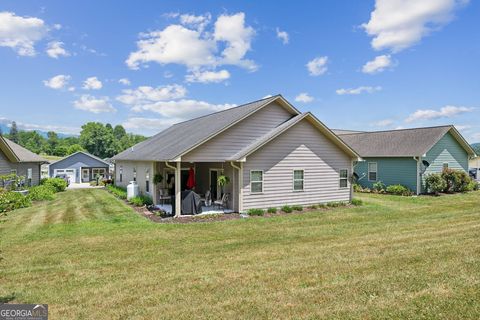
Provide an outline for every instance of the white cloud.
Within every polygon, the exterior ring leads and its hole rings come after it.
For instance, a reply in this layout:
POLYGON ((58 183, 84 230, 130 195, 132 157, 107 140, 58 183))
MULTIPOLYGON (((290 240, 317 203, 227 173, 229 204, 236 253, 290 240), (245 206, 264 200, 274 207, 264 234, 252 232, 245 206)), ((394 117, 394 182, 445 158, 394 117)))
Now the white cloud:
POLYGON ((84 94, 77 100, 73 103, 75 108, 81 110, 91 112, 96 114, 104 112, 116 112, 116 110, 111 104, 108 97, 103 97, 97 98, 88 94, 84 94))
POLYGON ((374 126, 379 127, 388 127, 394 124, 394 121, 390 119, 383 119, 385 120, 380 120, 371 124, 374 126))
POLYGON ((174 84, 175 85, 160 86, 155 88, 148 86, 141 86, 136 89, 128 89, 122 90, 123 94, 117 97, 116 99, 124 104, 132 106, 137 110, 142 110, 142 105, 149 104, 154 102, 175 99, 179 99, 185 97, 187 92, 186 88, 180 85, 174 84))
POLYGON ((23 17, 15 15, 15 13, 5 11, 0 13, 0 46, 12 48, 19 56, 34 56, 36 52, 34 47, 36 43, 45 37, 48 31, 48 28, 42 19, 31 17, 23 17))
POLYGON ((315 99, 307 93, 303 92, 304 93, 301 93, 295 97, 295 101, 297 102, 308 103, 313 101, 315 99))
POLYGON ((88 90, 97 90, 101 89, 103 85, 101 81, 96 77, 88 77, 83 83, 83 89, 88 90))
POLYGON ((160 101, 150 104, 141 105, 133 110, 138 112, 143 111, 151 111, 159 114, 165 117, 172 118, 176 118, 189 119, 215 112, 225 110, 235 106, 234 104, 212 104, 207 102, 187 99, 180 99, 182 100, 160 101))
POLYGON ((472 126, 470 125, 455 125, 455 128, 458 130, 462 131, 467 130, 472 128, 472 126))
POLYGON ((371 15, 369 22, 361 25, 369 35, 373 37, 371 44, 374 50, 389 49, 394 52, 398 52, 411 46, 419 42, 424 36, 448 23, 453 17, 453 10, 463 4, 469 3, 467 0, 376 0, 375 8, 371 15))
POLYGON ((131 52, 125 63, 132 69, 137 69, 142 65, 154 62, 161 64, 176 64, 185 65, 190 71, 199 67, 213 69, 222 65, 237 65, 252 71, 257 68, 254 62, 245 58, 246 53, 251 49, 251 41, 255 33, 254 29, 245 25, 245 16, 243 12, 231 15, 222 15, 218 17, 212 30, 206 32, 199 25, 206 26, 210 18, 203 16, 180 15, 181 24, 172 24, 163 29, 141 34, 141 38, 137 43, 137 51, 131 52), (218 49, 223 46, 223 50, 218 54, 218 49))
POLYGON ((47 55, 53 58, 57 59, 61 56, 70 56, 70 54, 67 50, 63 48, 64 43, 59 41, 53 41, 49 43, 48 44, 46 51, 47 55))
POLYGON ((222 69, 224 70, 216 71, 204 71, 196 70, 192 71, 192 73, 186 76, 186 81, 189 82, 212 83, 210 82, 216 83, 224 81, 230 78, 230 73, 226 70, 222 69))
POLYGON ((378 86, 374 87, 370 86, 359 86, 361 87, 347 89, 343 88, 336 90, 337 95, 358 95, 364 93, 373 93, 382 90, 382 87, 378 86))
POLYGON ((122 125, 127 129, 143 132, 159 132, 176 123, 183 121, 184 119, 171 118, 165 119, 167 118, 154 118, 148 117, 150 118, 140 117, 133 117, 127 119, 122 125))
POLYGON ((289 35, 286 31, 282 31, 278 28, 276 28, 276 30, 277 38, 281 40, 284 45, 288 44, 289 42, 289 35))
POLYGON ((317 57, 307 63, 306 66, 311 76, 318 76, 324 74, 327 70, 328 57, 326 56, 322 56, 324 57, 317 57))
MULTIPOLYGON (((77 134, 81 131, 79 127, 73 127, 63 126, 44 124, 37 124, 27 123, 16 121, 17 127, 22 130, 28 131, 32 131, 36 130, 39 131, 54 131, 59 133, 72 134, 77 134)), ((11 127, 12 120, 0 116, 0 123, 11 127)))
POLYGON ((471 112, 475 109, 470 107, 465 107, 459 106, 461 107, 447 105, 447 106, 443 107, 439 110, 425 109, 427 110, 418 110, 413 113, 409 115, 405 121, 406 123, 422 120, 432 120, 444 118, 450 118, 464 113, 471 112))
POLYGON ((381 55, 376 57, 371 61, 367 62, 362 68, 362 73, 372 74, 381 72, 388 68, 392 67, 393 63, 390 55, 381 55))
POLYGON ((131 84, 130 80, 126 78, 122 78, 118 80, 119 83, 124 85, 128 85, 127 86, 131 84))
POLYGON ((475 143, 475 141, 480 141, 480 132, 478 133, 476 133, 472 135, 472 141, 473 139, 475 143))
POLYGON ((68 75, 58 75, 46 80, 43 81, 43 82, 45 86, 50 88, 53 89, 60 90, 58 89, 63 89, 68 83, 71 77, 68 75))

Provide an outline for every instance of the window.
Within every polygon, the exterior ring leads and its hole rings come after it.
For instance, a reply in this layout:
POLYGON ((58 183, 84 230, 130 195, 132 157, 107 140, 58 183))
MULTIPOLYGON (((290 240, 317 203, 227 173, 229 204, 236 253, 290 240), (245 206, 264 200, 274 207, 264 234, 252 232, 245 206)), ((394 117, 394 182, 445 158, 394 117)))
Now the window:
POLYGON ((95 168, 93 169, 92 170, 92 174, 94 178, 100 177, 104 177, 105 175, 105 169, 103 168, 95 168))
POLYGON ((120 166, 119 171, 119 182, 122 182, 123 178, 123 168, 124 167, 120 166))
POLYGON ((263 171, 259 170, 254 170, 250 171, 250 187, 251 193, 262 193, 263 191, 263 171))
POLYGON ((11 169, 11 174, 15 174, 16 175, 17 174, 17 170, 15 169, 11 169))
POLYGON ((133 181, 136 182, 137 180, 136 179, 137 171, 136 173, 136 169, 134 166, 133 171, 133 181))
POLYGON ((33 171, 32 168, 28 168, 27 171, 27 180, 28 186, 31 186, 32 179, 33 175, 33 171))
POLYGON ((444 170, 449 168, 449 164, 447 163, 443 163, 443 168, 444 170))
POLYGON ((377 163, 375 162, 372 162, 368 163, 368 180, 371 181, 376 181, 377 179, 377 163))
POLYGON ((346 169, 342 169, 339 171, 340 181, 340 188, 347 188, 348 186, 348 170, 346 169))
POLYGON ((303 191, 304 189, 304 170, 294 170, 293 173, 293 190, 296 191, 303 191))
POLYGON ((146 183, 145 188, 145 190, 148 194, 150 191, 150 185, 149 180, 150 176, 149 175, 149 170, 147 169, 145 174, 145 178, 146 182, 144 183, 146 183))

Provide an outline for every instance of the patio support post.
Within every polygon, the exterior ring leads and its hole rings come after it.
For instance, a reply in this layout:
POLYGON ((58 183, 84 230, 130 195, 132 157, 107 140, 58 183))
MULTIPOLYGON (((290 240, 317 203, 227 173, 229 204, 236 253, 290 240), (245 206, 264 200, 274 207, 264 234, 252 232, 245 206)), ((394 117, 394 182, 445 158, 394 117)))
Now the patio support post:
POLYGON ((175 175, 175 216, 176 218, 180 217, 181 213, 181 163, 182 162, 178 161, 176 166, 175 175))

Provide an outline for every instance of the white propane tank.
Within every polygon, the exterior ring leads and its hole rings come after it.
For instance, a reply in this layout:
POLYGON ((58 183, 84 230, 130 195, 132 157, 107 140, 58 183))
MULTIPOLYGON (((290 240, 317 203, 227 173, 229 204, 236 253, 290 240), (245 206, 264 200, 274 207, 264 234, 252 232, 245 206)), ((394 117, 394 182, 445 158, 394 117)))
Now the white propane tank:
POLYGON ((131 200, 130 199, 135 197, 138 196, 139 192, 138 184, 134 181, 130 181, 130 182, 127 187, 127 200, 131 200))

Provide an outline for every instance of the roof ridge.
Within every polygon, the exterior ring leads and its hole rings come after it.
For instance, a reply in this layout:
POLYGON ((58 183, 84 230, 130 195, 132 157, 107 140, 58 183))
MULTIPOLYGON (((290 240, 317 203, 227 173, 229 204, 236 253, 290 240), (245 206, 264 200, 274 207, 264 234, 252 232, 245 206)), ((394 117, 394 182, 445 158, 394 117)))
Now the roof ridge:
MULTIPOLYGON (((390 132, 406 131, 411 130, 428 129, 441 128, 445 128, 449 127, 450 128, 454 127, 454 125, 440 125, 438 126, 418 127, 413 128, 397 129, 387 130, 371 131, 367 131, 352 133, 340 134, 343 135, 350 135, 369 134, 375 133, 390 132)), ((331 129, 334 130, 343 130, 341 129, 331 129)), ((351 130, 347 130, 345 131, 349 131, 351 130)))
POLYGON ((282 95, 278 94, 276 95, 264 98, 249 102, 233 107, 227 109, 221 110, 211 113, 207 114, 194 118, 183 121, 173 124, 173 126, 175 126, 184 123, 202 118, 216 114, 228 111, 242 107, 259 102, 265 100, 272 99, 280 96, 282 95))

